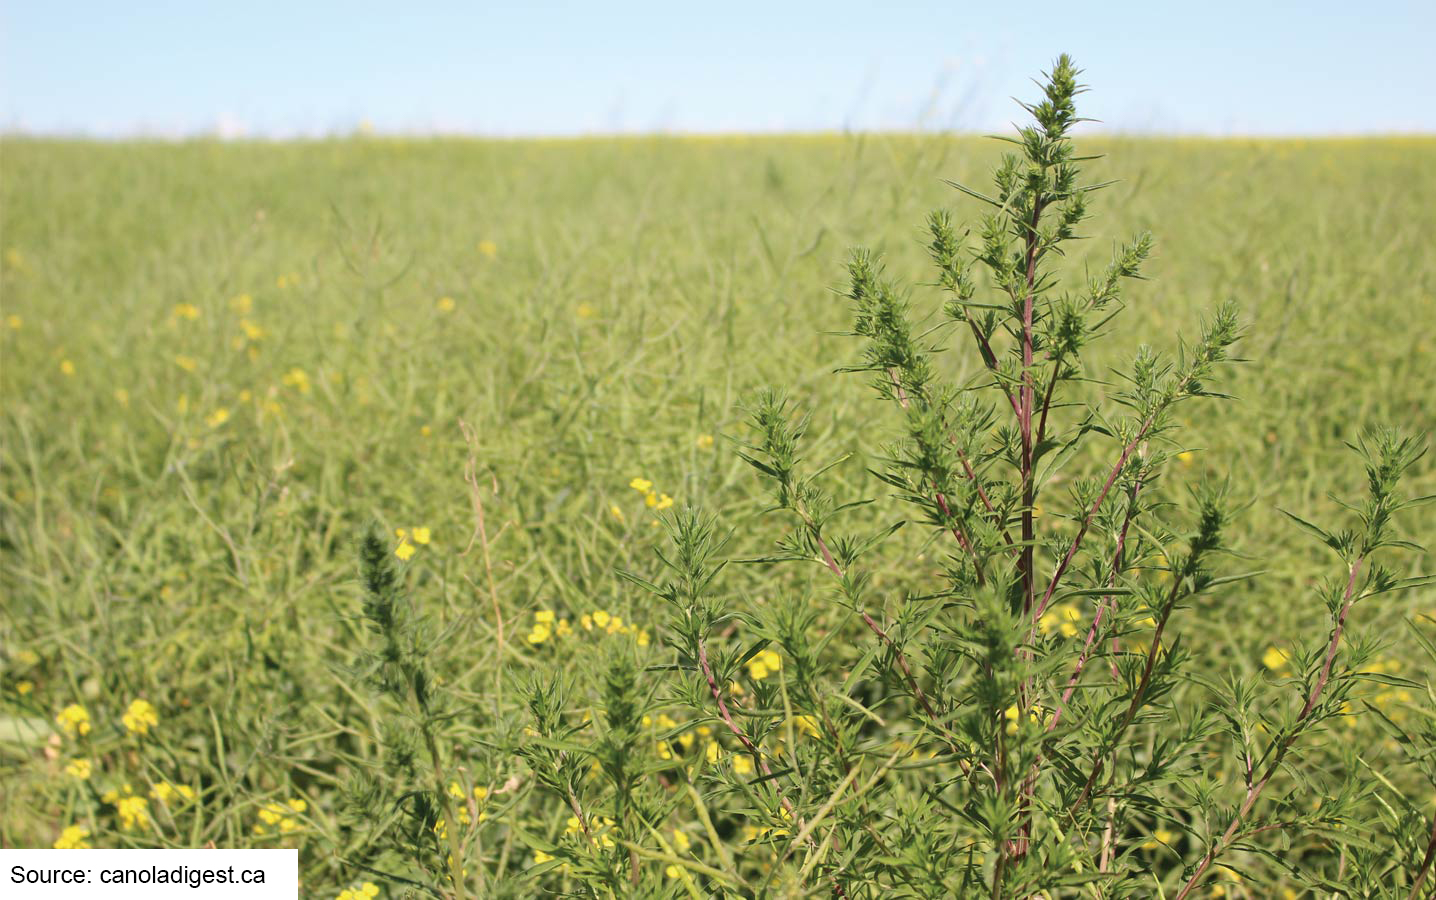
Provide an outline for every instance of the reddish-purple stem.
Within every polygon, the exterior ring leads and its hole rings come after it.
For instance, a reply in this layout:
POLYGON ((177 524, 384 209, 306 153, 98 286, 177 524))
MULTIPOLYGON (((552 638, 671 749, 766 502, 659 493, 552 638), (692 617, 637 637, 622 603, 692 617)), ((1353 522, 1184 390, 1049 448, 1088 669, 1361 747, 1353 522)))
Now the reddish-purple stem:
MULTIPOLYGON (((1100 600, 1094 614, 1094 620, 1087 634, 1084 645, 1058 705, 1047 727, 1049 732, 1055 728, 1080 679, 1081 674, 1089 657, 1105 611, 1113 599, 1109 594, 1100 600)), ((1133 517, 1135 502, 1140 489, 1140 483, 1130 492, 1128 509, 1118 536, 1108 583, 1109 588, 1113 587, 1119 574, 1122 569, 1126 538, 1133 517)))
POLYGON ((1346 618, 1354 601, 1353 596, 1357 577, 1365 558, 1359 557, 1352 564, 1341 607, 1333 627, 1322 669, 1291 729, 1272 755, 1260 779, 1248 788, 1243 803, 1219 840, 1212 844, 1183 888, 1176 896, 1175 900, 1183 900, 1195 889, 1214 860, 1229 846, 1241 825, 1300 733, 1301 727, 1315 707, 1328 681, 1338 650, 1346 618))
POLYGON ((1420 889, 1436 858, 1436 817, 1433 817, 1433 824, 1431 836, 1421 866, 1413 883, 1408 900, 1417 900, 1420 889))
POLYGON ((1156 420, 1157 413, 1153 412, 1142 424, 1134 438, 1125 446, 1094 502, 1082 521, 1077 534, 1054 572, 1042 599, 1033 613, 1033 628, 1041 617, 1066 570, 1074 558, 1102 503, 1125 466, 1133 451, 1144 438, 1156 420))

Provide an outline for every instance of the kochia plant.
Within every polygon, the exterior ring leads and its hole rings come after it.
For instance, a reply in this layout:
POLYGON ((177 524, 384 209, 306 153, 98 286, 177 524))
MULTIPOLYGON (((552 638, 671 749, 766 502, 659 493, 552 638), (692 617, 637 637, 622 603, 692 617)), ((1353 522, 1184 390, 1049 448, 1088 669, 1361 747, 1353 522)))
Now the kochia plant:
MULTIPOLYGON (((1073 285, 1060 277, 1059 262, 1082 228, 1096 184, 1084 182, 1072 140, 1079 71, 1059 57, 987 192, 952 185, 986 209, 972 230, 960 232, 946 211, 931 214, 929 251, 946 301, 940 321, 918 311, 871 253, 859 249, 849 263, 852 334, 864 348, 855 366, 892 407, 895 432, 873 472, 947 551, 939 575, 899 596, 872 573, 904 565, 885 557, 899 523, 855 534, 853 510, 868 501, 831 495, 821 467, 805 467, 801 449, 808 420, 778 391, 757 398, 742 456, 763 476, 789 526, 772 558, 827 570, 827 598, 849 609, 869 641, 858 658, 840 659, 806 601, 775 602, 769 616, 742 615, 723 606, 717 580, 723 542, 713 521, 690 508, 668 520, 677 550, 663 556, 669 575, 643 584, 670 602, 679 667, 690 675, 682 696, 751 761, 752 777, 709 783, 710 805, 725 797, 759 825, 775 856, 755 893, 801 885, 842 895, 989 896, 1187 896, 1215 874, 1229 851, 1341 828, 1356 797, 1346 784, 1302 784, 1289 765, 1323 723, 1348 713, 1370 646, 1346 639, 1353 608, 1375 594, 1409 586, 1378 565, 1379 552, 1408 545, 1392 536, 1398 479, 1422 453, 1418 441, 1372 431, 1357 448, 1368 467, 1369 493, 1352 530, 1332 534, 1297 518, 1335 552, 1340 563, 1310 603, 1327 607, 1326 625, 1305 635, 1311 649, 1292 655, 1291 702, 1274 702, 1259 680, 1201 681, 1180 638, 1183 612, 1254 573, 1222 574, 1230 512, 1221 484, 1198 483, 1181 503, 1160 483, 1178 452, 1176 408, 1209 396, 1241 333, 1235 306, 1225 305, 1171 358, 1141 346, 1112 386, 1086 361, 1088 344, 1102 337, 1153 247, 1146 233, 1119 247, 1100 274, 1073 285), (780 648, 784 687, 762 680, 738 695, 744 664, 780 648), (978 375, 956 384, 940 375, 937 354, 962 344, 978 363, 978 375), (794 720, 810 737, 791 741, 794 720)), ((1430 857, 1372 876, 1415 897, 1430 857)), ((1357 873, 1296 872, 1314 883, 1357 873)))
MULTIPOLYGON (((1431 581, 1397 576, 1379 558, 1410 545, 1394 535, 1401 477, 1423 453, 1419 440, 1372 429, 1353 447, 1365 462, 1368 496, 1336 532, 1290 516, 1337 556, 1328 578, 1309 577, 1309 628, 1258 677, 1196 655, 1181 638, 1240 603, 1247 578, 1225 538, 1233 517, 1224 484, 1201 482, 1181 493, 1166 483, 1182 450, 1175 410, 1210 397, 1242 329, 1228 304, 1170 357, 1141 346, 1114 376, 1088 361, 1153 247, 1145 233, 1118 248, 1098 274, 1070 283, 1063 253, 1078 239, 1096 184, 1084 182, 1072 142, 1078 71, 1060 57, 987 192, 954 185, 985 213, 968 232, 939 210, 926 223, 942 308, 924 314, 868 251, 852 255, 847 293, 861 359, 846 370, 865 375, 891 413, 871 470, 893 502, 834 496, 837 463, 804 464, 808 416, 776 390, 757 396, 740 453, 768 485, 784 533, 758 564, 792 563, 810 578, 770 578, 779 596, 738 608, 722 580, 727 539, 715 519, 689 506, 664 515, 674 546, 659 553, 663 572, 624 575, 668 604, 670 624, 657 636, 604 610, 538 608, 526 643, 537 649, 565 632, 595 637, 570 671, 529 674, 523 711, 503 706, 504 672, 495 673, 492 716, 429 666, 443 639, 409 601, 384 541, 372 533, 360 546, 370 648, 356 672, 376 688, 374 750, 355 751, 355 847, 337 849, 350 868, 439 896, 656 896, 1179 897, 1247 878, 1356 896, 1422 896, 1432 883, 1436 841, 1429 804, 1409 798, 1411 777, 1368 776, 1364 760, 1323 735, 1331 721, 1363 713, 1363 681, 1405 694, 1430 688, 1370 665, 1374 643, 1351 636, 1368 598, 1431 581), (960 347, 972 365, 942 366, 940 354, 960 347)), ((1429 766, 1436 730, 1371 709, 1419 765, 1429 766)), ((504 635, 480 502, 474 499, 501 651, 504 635)), ((640 477, 631 483, 657 511, 673 502, 640 477)))

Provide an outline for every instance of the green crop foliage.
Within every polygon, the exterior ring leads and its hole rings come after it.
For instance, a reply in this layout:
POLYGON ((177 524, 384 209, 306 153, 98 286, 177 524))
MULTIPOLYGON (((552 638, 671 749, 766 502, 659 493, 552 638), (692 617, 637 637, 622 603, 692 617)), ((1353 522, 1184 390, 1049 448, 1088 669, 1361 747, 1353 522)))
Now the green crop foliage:
POLYGON ((1010 139, 894 135, 498 142, 353 139, 300 143, 93 144, 5 139, 0 201, 0 842, 7 846, 298 847, 305 896, 470 897, 590 896, 1427 897, 1436 881, 1436 590, 1428 580, 1436 471, 1422 451, 1432 426, 1436 140, 1219 141, 1073 136, 1082 101, 1078 70, 1060 58, 1010 139))

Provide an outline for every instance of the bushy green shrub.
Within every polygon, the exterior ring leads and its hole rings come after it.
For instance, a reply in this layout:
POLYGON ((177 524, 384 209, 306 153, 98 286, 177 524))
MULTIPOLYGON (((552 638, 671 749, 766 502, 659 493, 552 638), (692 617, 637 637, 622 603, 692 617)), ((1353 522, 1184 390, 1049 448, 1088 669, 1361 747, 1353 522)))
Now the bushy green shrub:
MULTIPOLYGON (((654 638, 616 621, 536 621, 530 642, 572 627, 627 634, 581 669, 530 676, 524 725, 494 713, 509 733, 489 750, 520 757, 529 776, 522 785, 476 785, 456 771, 434 736, 471 711, 447 702, 423 660, 437 636, 408 610, 385 543, 371 534, 363 548, 368 617, 378 637, 364 672, 412 726, 387 727, 385 767, 355 781, 354 806, 374 824, 365 866, 445 895, 530 893, 541 888, 585 896, 1185 896, 1244 881, 1242 860, 1263 855, 1294 886, 1358 896, 1420 896, 1429 889, 1436 832, 1412 778, 1371 772, 1339 743, 1343 719, 1378 715, 1432 783, 1433 715, 1400 724, 1357 696, 1363 683, 1409 692, 1433 688, 1372 667, 1377 641, 1350 634, 1364 603, 1430 579, 1397 577, 1381 560, 1412 545, 1396 537, 1400 478, 1423 453, 1418 439, 1373 429, 1354 447, 1367 471, 1368 495, 1335 532, 1290 515, 1333 553, 1332 568, 1290 601, 1309 609, 1309 629, 1268 667, 1282 677, 1205 677, 1181 637, 1183 618, 1208 615, 1212 596, 1260 573, 1231 549, 1226 532, 1239 521, 1223 482, 1170 485, 1183 446, 1175 409, 1214 397, 1241 333, 1236 307, 1224 304, 1173 359, 1141 346, 1116 373, 1090 366, 1087 351, 1119 313, 1154 244, 1146 233, 1117 248, 1103 270, 1079 279, 1065 263, 1100 184, 1084 183, 1070 131, 1077 122, 1078 70, 1060 57, 987 191, 953 185, 986 211, 967 232, 940 210, 927 223, 936 286, 947 298, 940 315, 928 314, 867 250, 852 254, 847 295, 862 356, 848 371, 865 375, 891 412, 858 440, 884 443, 871 474, 907 512, 900 520, 874 526, 868 499, 829 476, 838 461, 804 459, 811 415, 777 390, 755 397, 739 453, 771 487, 775 552, 743 564, 805 566, 825 580, 750 612, 723 588, 729 531, 693 506, 665 515, 671 542, 657 571, 624 574, 668 605, 668 626, 654 638), (940 356, 965 345, 979 374, 956 379, 940 356), (895 559, 899 527, 924 531, 920 555, 895 559), (819 628, 819 604, 840 605, 852 628, 819 628), (1310 839, 1321 841, 1338 867, 1302 865, 1310 839), (534 853, 523 879, 512 877, 515 841, 534 853), (535 792, 548 817, 506 799, 535 792), (874 572, 911 571, 901 590, 874 572)), ((1436 646, 1411 627, 1436 662, 1436 646)))

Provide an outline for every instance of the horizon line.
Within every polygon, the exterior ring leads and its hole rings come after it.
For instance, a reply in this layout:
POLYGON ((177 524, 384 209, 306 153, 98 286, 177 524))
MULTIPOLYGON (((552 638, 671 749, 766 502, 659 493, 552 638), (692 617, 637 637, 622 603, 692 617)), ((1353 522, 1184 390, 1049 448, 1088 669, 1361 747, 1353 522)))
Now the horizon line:
MULTIPOLYGON (((139 129, 107 134, 84 130, 32 130, 21 128, 0 128, 0 140, 95 144, 156 143, 177 144, 211 142, 239 144, 319 143, 342 141, 464 141, 501 143, 514 142, 576 142, 588 140, 722 140, 760 138, 903 137, 950 138, 1003 138, 1004 134, 976 129, 936 128, 871 128, 711 130, 701 129, 632 129, 542 132, 494 132, 458 129, 379 129, 358 126, 345 129, 292 131, 240 131, 228 133, 222 128, 181 130, 139 129)), ((1295 132, 1222 132, 1201 130, 1122 128, 1083 128, 1073 138, 1178 139, 1216 141, 1290 141, 1436 139, 1436 130, 1404 129, 1295 132)))

